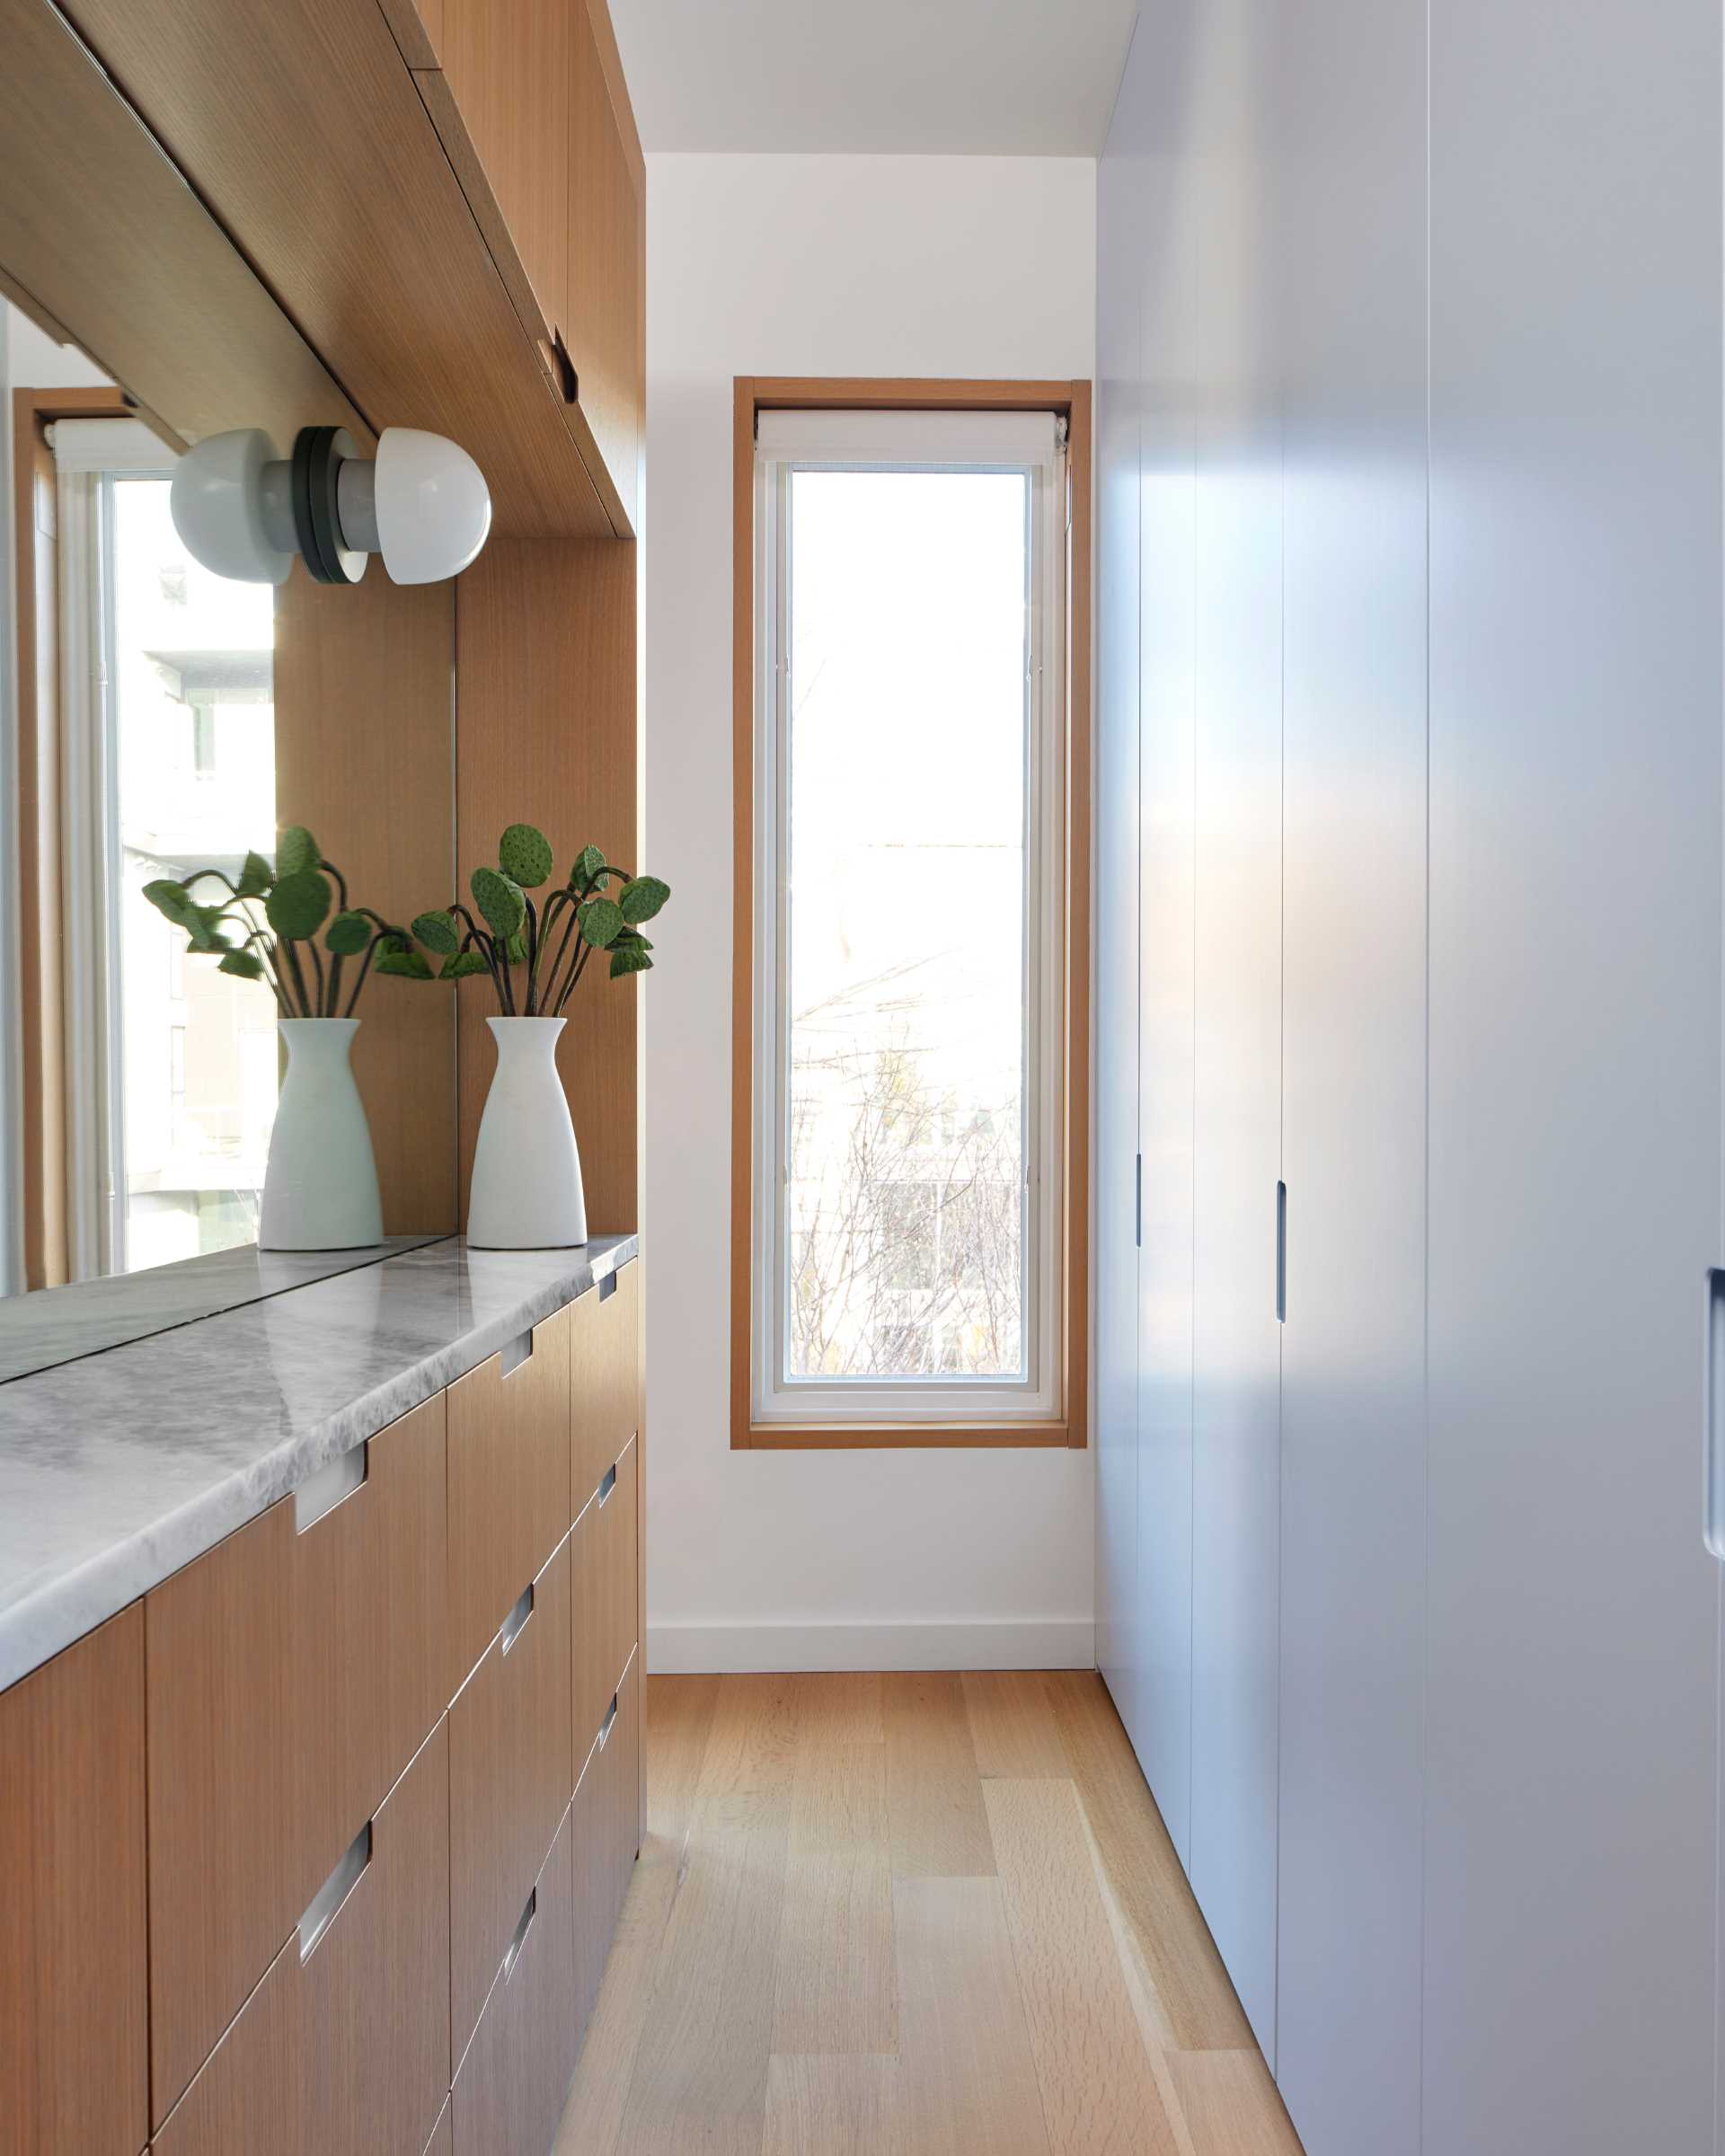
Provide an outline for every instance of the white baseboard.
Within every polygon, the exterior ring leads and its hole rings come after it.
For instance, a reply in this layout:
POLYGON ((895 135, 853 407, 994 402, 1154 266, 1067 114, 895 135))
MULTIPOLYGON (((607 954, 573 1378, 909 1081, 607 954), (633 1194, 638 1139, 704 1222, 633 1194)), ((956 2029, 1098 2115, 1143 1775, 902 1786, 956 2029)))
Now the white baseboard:
POLYGON ((801 1672, 1093 1668, 1095 1628, 1092 1620, 1048 1619, 1009 1621, 821 1624, 651 1624, 647 1628, 648 1674, 729 1674, 801 1672))

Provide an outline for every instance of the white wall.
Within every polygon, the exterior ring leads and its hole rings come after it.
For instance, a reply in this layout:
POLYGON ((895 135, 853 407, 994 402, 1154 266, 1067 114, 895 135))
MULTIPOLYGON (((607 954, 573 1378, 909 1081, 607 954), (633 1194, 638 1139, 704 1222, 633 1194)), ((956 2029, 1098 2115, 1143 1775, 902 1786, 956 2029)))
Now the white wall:
POLYGON ((651 1274, 649 1358, 649 1667, 659 1670, 1090 1664, 1093 1648, 1092 1454, 1044 1450, 753 1454, 730 1451, 728 1427, 731 815, 731 395, 736 375, 1089 377, 1093 372, 1095 166, 1090 160, 658 155, 648 159, 647 862, 676 888, 649 994, 647 1233, 651 1274))

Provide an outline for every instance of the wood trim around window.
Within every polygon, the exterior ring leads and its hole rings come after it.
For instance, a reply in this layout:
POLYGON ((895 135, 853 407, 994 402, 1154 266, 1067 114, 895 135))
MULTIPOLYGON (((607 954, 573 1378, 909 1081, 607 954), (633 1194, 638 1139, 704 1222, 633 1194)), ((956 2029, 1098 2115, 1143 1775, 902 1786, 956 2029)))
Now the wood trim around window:
POLYGON ((730 1267, 730 1426, 734 1450, 1084 1446, 1087 1440, 1090 1337, 1089 1309, 1092 758, 1092 394, 1089 382, 739 377, 733 388, 733 794, 734 798, 732 1141, 730 1267), (755 598, 755 435, 758 411, 786 409, 1049 411, 1067 418, 1072 519, 1068 552, 1066 1105, 1064 1418, 1055 1422, 997 1426, 953 1422, 871 1426, 756 1424, 752 1419, 751 1345, 753 1174, 755 598))

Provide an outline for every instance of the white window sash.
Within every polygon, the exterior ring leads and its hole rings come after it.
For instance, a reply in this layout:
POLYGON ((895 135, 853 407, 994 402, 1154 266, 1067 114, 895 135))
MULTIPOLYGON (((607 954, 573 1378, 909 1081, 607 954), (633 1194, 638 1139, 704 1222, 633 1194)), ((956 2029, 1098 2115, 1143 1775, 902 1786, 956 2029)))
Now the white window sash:
POLYGON ((1050 412, 948 412, 768 411, 759 415, 755 472, 755 824, 751 1417, 759 1425, 942 1427, 1049 1422, 1063 1416, 1066 934, 1066 614, 1067 473, 1063 433, 1050 412), (898 469, 918 465, 935 470, 1022 470, 1031 478, 1027 791, 1025 1374, 1017 1380, 939 1375, 907 1379, 793 1379, 784 1376, 789 1295, 785 1087, 788 1072, 788 1017, 784 987, 788 883, 783 843, 789 810, 784 749, 788 726, 785 512, 791 473, 801 468, 898 469))

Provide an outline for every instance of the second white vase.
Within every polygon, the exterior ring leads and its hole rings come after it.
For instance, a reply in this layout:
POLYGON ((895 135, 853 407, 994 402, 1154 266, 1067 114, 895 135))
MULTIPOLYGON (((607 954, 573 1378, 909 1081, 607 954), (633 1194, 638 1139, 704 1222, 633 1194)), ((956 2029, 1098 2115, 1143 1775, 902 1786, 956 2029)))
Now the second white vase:
POLYGON ((382 1242, 383 1228, 379 1188, 364 1107, 349 1065, 350 1048, 360 1021, 330 1017, 279 1021, 288 1064, 271 1135, 260 1215, 259 1246, 265 1250, 350 1250, 382 1242))
POLYGON ((487 1020, 496 1044, 498 1060, 483 1112, 474 1156, 467 1224, 467 1241, 477 1248, 541 1249, 585 1244, 588 1233, 581 1172, 573 1126, 555 1060, 557 1041, 566 1021, 560 1018, 494 1017, 487 1020))

